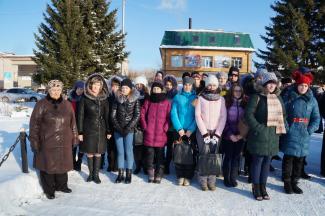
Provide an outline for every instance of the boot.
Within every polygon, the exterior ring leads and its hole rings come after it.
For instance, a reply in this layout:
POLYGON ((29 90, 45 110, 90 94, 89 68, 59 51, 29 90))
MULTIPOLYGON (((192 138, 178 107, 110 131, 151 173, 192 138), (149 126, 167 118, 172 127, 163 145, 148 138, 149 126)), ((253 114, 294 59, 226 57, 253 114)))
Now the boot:
POLYGON ((293 191, 292 186, 290 181, 284 181, 284 187, 285 193, 289 194, 293 194, 293 191))
POLYGON ((185 179, 183 178, 178 178, 178 184, 179 186, 183 186, 184 182, 185 179))
POLYGON ((261 184, 260 186, 261 192, 261 194, 264 200, 270 200, 270 198, 266 190, 266 185, 265 184, 261 184))
POLYGON ((226 187, 232 187, 230 180, 230 171, 228 167, 226 169, 226 166, 223 166, 223 170, 224 180, 223 182, 226 187))
POLYGON ((165 175, 169 175, 170 173, 170 169, 169 171, 170 164, 169 163, 165 163, 164 172, 165 175))
POLYGON ((94 162, 94 158, 92 157, 87 157, 88 167, 89 171, 89 175, 87 179, 87 182, 89 182, 93 181, 93 176, 94 162))
POLYGON ((124 169, 118 169, 118 175, 115 181, 115 183, 122 183, 120 182, 124 181, 124 169))
POLYGON ((77 162, 76 160, 75 169, 77 171, 81 171, 81 169, 82 159, 80 158, 78 158, 77 162))
POLYGON ((230 179, 228 179, 224 177, 224 181, 223 182, 226 187, 232 187, 232 185, 229 180, 230 179))
POLYGON ((105 153, 103 154, 101 154, 101 159, 100 162, 101 160, 100 167, 101 171, 102 170, 105 164, 105 153))
POLYGON ((208 188, 209 190, 214 191, 216 190, 216 185, 215 187, 216 181, 216 176, 208 176, 208 183, 207 181, 208 188))
POLYGON ((238 176, 238 169, 240 168, 236 167, 232 167, 232 169, 230 173, 230 179, 229 184, 230 182, 231 187, 237 187, 238 185, 237 180, 236 180, 238 176))
POLYGON ((207 191, 208 189, 207 176, 199 176, 200 188, 201 186, 202 191, 207 191))
POLYGON ((252 190, 253 196, 254 196, 256 200, 261 201, 263 200, 263 197, 261 193, 260 184, 253 184, 252 186, 252 190))
POLYGON ((155 176, 154 183, 160 184, 161 182, 164 171, 164 166, 161 166, 155 170, 155 176))
POLYGON ((130 184, 132 180, 132 169, 126 169, 126 173, 125 184, 130 184))
POLYGON ((141 170, 141 161, 137 161, 135 162, 136 164, 136 168, 133 173, 134 174, 139 174, 139 173, 141 170))
POLYGON ((293 192, 297 194, 303 194, 303 193, 302 189, 298 187, 298 181, 293 181, 291 184, 293 192))
POLYGON ((94 166, 94 174, 93 179, 96 184, 100 184, 101 182, 101 180, 99 178, 99 171, 101 164, 101 157, 95 157, 94 166))
POLYGON ((189 186, 190 184, 190 180, 186 178, 184 178, 184 181, 183 186, 189 186))
POLYGON ((153 183, 154 181, 154 169, 150 168, 152 169, 148 169, 148 183, 153 183))

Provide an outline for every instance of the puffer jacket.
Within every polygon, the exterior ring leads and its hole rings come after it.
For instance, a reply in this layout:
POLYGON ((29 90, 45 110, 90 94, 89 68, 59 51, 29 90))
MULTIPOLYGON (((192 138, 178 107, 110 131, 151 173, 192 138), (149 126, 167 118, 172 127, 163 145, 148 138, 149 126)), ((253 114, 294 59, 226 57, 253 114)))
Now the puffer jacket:
POLYGON ((227 112, 226 110, 225 101, 223 97, 217 94, 211 94, 204 91, 198 99, 197 104, 195 108, 195 117, 197 124, 198 127, 202 136, 208 133, 208 129, 210 131, 214 131, 217 136, 221 137, 222 133, 224 129, 227 118, 227 112))
POLYGON ((38 102, 37 102, 31 116, 30 123, 30 139, 31 147, 35 153, 34 160, 34 167, 49 174, 60 174, 65 173, 73 169, 72 156, 72 146, 78 143, 77 135, 78 136, 74 112, 70 102, 62 99, 62 97, 58 100, 54 100, 48 96, 38 102))
POLYGON ((317 101, 313 95, 312 91, 310 89, 303 95, 299 95, 295 86, 290 87, 287 92, 283 95, 283 99, 285 106, 287 114, 287 121, 289 125, 289 129, 286 135, 281 136, 280 149, 284 154, 293 156, 298 157, 302 157, 307 156, 309 152, 309 148, 310 138, 311 134, 318 129, 320 120, 320 115, 318 106, 317 101), (308 119, 308 122, 297 122, 297 118, 308 119))
POLYGON ((237 135, 239 134, 239 130, 238 125, 239 121, 243 118, 244 114, 244 109, 241 105, 241 100, 238 100, 234 99, 232 105, 228 108, 227 113, 227 119, 225 127, 223 133, 223 138, 227 140, 230 140, 230 136, 233 135, 237 135))
POLYGON ((80 145, 80 151, 86 153, 104 153, 106 150, 107 134, 111 134, 110 126, 109 121, 109 104, 107 99, 108 91, 106 83, 104 79, 101 75, 97 74, 93 74, 87 79, 85 86, 85 90, 84 94, 79 103, 78 108, 77 122, 79 134, 83 136, 83 141, 80 145), (103 86, 102 91, 97 97, 93 96, 90 92, 89 85, 89 81, 93 76, 98 76, 103 82, 103 86))
POLYGON ((135 128, 139 120, 141 107, 139 99, 140 94, 139 93, 135 88, 132 88, 130 95, 126 97, 126 96, 122 95, 121 90, 117 91, 115 98, 115 100, 112 107, 111 118, 113 125, 114 129, 119 133, 122 135, 126 135, 129 133, 134 132, 134 128, 135 128))

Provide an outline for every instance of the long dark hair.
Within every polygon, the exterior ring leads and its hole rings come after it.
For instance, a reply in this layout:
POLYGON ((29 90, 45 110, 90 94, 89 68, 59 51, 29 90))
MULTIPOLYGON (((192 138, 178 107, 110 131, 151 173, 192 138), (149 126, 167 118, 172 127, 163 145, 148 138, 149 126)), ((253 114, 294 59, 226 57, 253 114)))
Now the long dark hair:
POLYGON ((244 92, 242 87, 237 83, 233 83, 231 87, 227 92, 226 96, 225 97, 226 108, 228 109, 232 105, 233 101, 233 94, 236 87, 239 87, 241 90, 241 95, 240 99, 242 99, 240 103, 240 106, 244 108, 246 105, 246 103, 244 99, 243 101, 244 92))

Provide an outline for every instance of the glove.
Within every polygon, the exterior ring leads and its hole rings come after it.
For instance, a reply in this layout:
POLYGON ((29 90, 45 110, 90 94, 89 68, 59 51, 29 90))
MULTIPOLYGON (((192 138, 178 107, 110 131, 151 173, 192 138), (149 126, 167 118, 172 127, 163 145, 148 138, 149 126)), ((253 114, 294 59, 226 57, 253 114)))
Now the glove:
POLYGON ((219 139, 216 135, 213 135, 211 141, 211 143, 215 145, 216 144, 218 143, 219 139))
POLYGON ((203 136, 203 140, 205 144, 206 144, 210 143, 211 139, 209 135, 210 134, 204 134, 203 136))

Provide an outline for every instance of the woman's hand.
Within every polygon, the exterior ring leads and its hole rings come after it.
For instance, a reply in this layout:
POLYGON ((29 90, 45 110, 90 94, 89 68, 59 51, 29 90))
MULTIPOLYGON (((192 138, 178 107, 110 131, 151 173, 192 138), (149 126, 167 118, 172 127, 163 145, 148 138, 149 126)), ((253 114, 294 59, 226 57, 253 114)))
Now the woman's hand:
POLYGON ((111 134, 107 134, 107 139, 109 139, 113 136, 111 134))
POLYGON ((185 135, 186 135, 189 139, 192 133, 191 131, 187 131, 185 135))
POLYGON ((79 141, 81 141, 82 143, 83 139, 83 135, 79 135, 78 137, 79 141))
POLYGON ((182 128, 180 131, 179 129, 179 133, 178 131, 180 137, 183 137, 185 134, 184 130, 182 128))

